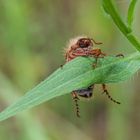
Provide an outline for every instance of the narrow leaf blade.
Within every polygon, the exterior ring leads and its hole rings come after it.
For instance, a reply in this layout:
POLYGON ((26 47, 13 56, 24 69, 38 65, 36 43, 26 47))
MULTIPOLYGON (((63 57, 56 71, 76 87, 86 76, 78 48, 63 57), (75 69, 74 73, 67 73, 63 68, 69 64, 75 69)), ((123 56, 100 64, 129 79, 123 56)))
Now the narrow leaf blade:
POLYGON ((93 58, 80 57, 75 59, 57 70, 49 77, 34 88, 28 92, 16 102, 11 105, 5 109, 5 110, 0 113, 0 121, 4 120, 16 114, 21 111, 31 108, 51 99, 55 98, 55 97, 70 93, 71 91, 87 87, 93 84, 110 83, 116 83, 127 79, 133 75, 140 67, 140 53, 136 53, 124 58, 112 57, 110 56, 103 58, 98 59, 98 63, 96 68, 93 68, 93 64, 95 63, 95 59, 93 58))
POLYGON ((127 21, 129 28, 131 28, 133 21, 134 17, 134 13, 137 0, 132 0, 129 6, 127 16, 127 21))

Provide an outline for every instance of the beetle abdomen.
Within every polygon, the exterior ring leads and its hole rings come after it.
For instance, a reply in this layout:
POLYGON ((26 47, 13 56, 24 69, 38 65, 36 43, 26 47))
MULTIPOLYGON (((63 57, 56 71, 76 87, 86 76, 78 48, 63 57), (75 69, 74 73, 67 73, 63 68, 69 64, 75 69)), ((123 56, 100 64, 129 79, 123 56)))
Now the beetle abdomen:
POLYGON ((76 95, 86 98, 91 98, 93 94, 93 86, 90 86, 90 87, 77 90, 74 91, 78 94, 76 95))

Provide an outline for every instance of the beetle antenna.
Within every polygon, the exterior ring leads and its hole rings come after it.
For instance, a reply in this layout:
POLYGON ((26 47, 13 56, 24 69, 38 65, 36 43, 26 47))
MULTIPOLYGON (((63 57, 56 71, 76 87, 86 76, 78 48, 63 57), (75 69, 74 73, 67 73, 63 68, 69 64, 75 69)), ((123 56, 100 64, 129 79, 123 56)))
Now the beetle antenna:
POLYGON ((101 42, 97 42, 93 39, 90 39, 94 42, 92 43, 99 45, 104 43, 101 42))

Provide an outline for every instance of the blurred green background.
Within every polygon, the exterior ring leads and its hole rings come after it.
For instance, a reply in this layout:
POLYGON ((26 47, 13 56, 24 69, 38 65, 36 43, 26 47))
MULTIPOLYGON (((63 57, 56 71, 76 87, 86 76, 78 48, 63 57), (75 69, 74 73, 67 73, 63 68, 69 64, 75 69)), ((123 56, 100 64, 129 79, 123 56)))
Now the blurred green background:
MULTIPOLYGON (((10 104, 14 102, 32 88, 58 68, 62 64, 64 64, 63 50, 69 39, 79 35, 86 35, 95 39, 96 41, 103 42, 103 45, 99 46, 103 51, 109 55, 113 55, 121 53, 125 55, 135 52, 132 46, 120 32, 109 17, 105 14, 101 5, 101 1, 95 0, 76 0, 78 1, 70 0, 0 0, 0 109, 1 111, 10 104)), ((107 85, 111 96, 123 103, 120 105, 115 104, 108 100, 106 96, 101 94, 102 92, 100 84, 96 86, 94 92, 94 97, 90 100, 86 101, 86 100, 80 102, 81 117, 80 119, 75 116, 74 104, 70 95, 61 96, 32 109, 32 110, 22 112, 11 118, 0 123, 0 140, 133 140, 139 140, 140 136, 140 97, 139 95, 140 89, 139 85, 140 81, 140 74, 138 73, 129 80, 123 83, 107 85)), ((130 0, 117 0, 116 3, 119 10, 124 20, 125 20, 128 7, 130 0)), ((140 39, 140 30, 139 25, 140 21, 139 16, 140 3, 138 3, 135 16, 134 29, 136 34, 140 39)))

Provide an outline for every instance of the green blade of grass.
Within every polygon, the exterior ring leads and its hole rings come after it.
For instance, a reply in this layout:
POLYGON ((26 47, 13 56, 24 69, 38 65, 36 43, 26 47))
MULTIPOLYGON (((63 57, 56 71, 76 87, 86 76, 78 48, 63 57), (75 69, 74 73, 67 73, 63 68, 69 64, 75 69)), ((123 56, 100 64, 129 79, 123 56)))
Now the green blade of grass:
POLYGON ((116 9, 116 7, 115 7, 113 2, 111 1, 113 0, 102 0, 103 4, 103 7, 105 11, 112 19, 116 25, 119 29, 129 41, 133 46, 134 47, 139 51, 140 51, 140 42, 137 38, 133 33, 131 28, 128 26, 127 25, 122 19, 120 15, 116 9))
POLYGON ((131 27, 133 22, 134 16, 134 12, 137 0, 132 0, 129 6, 127 16, 127 22, 130 29, 131 27))
POLYGON ((127 27, 127 26, 123 21, 116 8, 114 5, 115 4, 111 1, 113 0, 102 0, 102 5, 106 13, 111 17, 114 22, 118 27, 124 35, 130 34, 132 32, 130 28, 127 27))
POLYGON ((110 56, 103 58, 98 59, 98 64, 96 68, 93 68, 93 64, 95 63, 95 59, 93 58, 80 57, 75 59, 57 70, 49 77, 34 88, 28 92, 16 102, 11 105, 5 109, 5 110, 0 113, 0 121, 4 120, 12 116, 13 116, 19 112, 33 107, 42 103, 49 100, 61 95, 67 94, 74 90, 87 87, 92 84, 111 83, 119 82, 127 79, 135 73, 140 67, 140 53, 136 53, 124 58, 112 57, 110 56))

